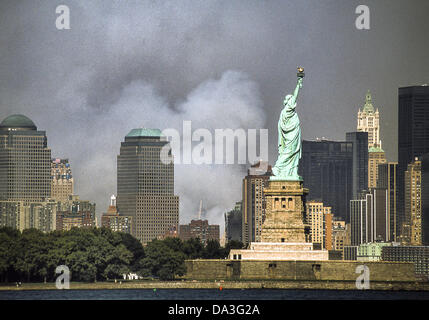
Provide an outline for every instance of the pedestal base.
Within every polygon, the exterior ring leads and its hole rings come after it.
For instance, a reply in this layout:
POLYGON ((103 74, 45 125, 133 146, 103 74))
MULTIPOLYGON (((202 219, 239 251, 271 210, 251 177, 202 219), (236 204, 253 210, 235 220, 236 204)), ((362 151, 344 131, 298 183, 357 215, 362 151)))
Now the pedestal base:
POLYGON ((308 193, 308 189, 303 188, 303 181, 270 180, 264 191, 266 206, 265 220, 262 226, 261 235, 261 242, 268 242, 281 243, 288 242, 299 243, 308 241, 309 227, 305 223, 305 198, 308 193))
POLYGON ((307 260, 316 261, 323 261, 328 260, 328 250, 313 250, 313 243, 284 243, 252 242, 249 249, 241 250, 230 250, 229 259, 234 260, 281 260, 286 261, 286 260, 309 261, 307 260))

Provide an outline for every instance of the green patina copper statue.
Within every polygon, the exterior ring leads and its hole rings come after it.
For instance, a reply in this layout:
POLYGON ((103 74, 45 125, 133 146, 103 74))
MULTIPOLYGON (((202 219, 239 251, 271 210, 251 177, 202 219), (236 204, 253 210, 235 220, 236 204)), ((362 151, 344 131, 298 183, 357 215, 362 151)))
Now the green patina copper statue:
POLYGON ((272 171, 274 175, 270 180, 279 180, 302 181, 302 177, 298 176, 298 167, 301 156, 301 135, 300 122, 297 114, 295 110, 297 103, 296 103, 299 91, 302 86, 304 74, 304 69, 299 66, 297 75, 298 77, 297 85, 294 91, 293 95, 286 95, 284 102, 284 107, 281 112, 278 124, 278 147, 279 155, 275 165, 272 171))

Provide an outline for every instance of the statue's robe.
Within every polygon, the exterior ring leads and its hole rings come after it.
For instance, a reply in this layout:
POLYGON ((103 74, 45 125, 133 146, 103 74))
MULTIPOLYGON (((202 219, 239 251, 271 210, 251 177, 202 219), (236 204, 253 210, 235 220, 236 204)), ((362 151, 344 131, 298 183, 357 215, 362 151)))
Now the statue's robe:
POLYGON ((276 176, 292 180, 301 180, 301 178, 298 174, 298 167, 301 156, 301 135, 300 122, 297 114, 295 110, 296 106, 296 102, 292 104, 292 99, 289 99, 281 113, 278 124, 278 147, 279 155, 273 171, 276 176))

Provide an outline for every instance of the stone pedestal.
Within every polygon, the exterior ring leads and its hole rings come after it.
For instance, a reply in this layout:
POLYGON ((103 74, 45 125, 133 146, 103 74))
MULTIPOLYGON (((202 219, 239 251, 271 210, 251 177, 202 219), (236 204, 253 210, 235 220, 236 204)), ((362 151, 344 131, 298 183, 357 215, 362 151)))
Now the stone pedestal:
POLYGON ((261 235, 261 242, 252 242, 248 249, 234 250, 230 251, 229 259, 234 260, 251 260, 284 261, 292 260, 299 261, 321 261, 328 260, 328 251, 323 249, 321 250, 315 250, 313 244, 308 242, 309 234, 309 227, 305 222, 305 198, 308 193, 308 189, 303 188, 303 181, 288 181, 276 179, 270 179, 267 186, 264 191, 266 206, 265 220, 262 226, 261 235))
POLYGON ((261 237, 261 242, 271 242, 280 243, 284 242, 297 243, 302 243, 308 241, 309 228, 305 223, 305 198, 308 193, 308 189, 303 188, 303 181, 298 181, 270 180, 264 191, 266 205, 265 220, 262 226, 261 237))

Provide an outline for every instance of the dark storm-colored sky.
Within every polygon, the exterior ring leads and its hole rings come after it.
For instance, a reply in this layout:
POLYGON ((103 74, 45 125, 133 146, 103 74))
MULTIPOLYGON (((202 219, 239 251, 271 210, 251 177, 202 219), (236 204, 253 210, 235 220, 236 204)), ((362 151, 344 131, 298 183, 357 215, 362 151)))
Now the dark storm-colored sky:
MULTIPOLYGON (((134 127, 181 128, 181 120, 192 120, 193 128, 268 128, 270 133, 270 163, 276 160, 277 121, 284 95, 292 91, 296 82, 296 66, 305 66, 306 75, 297 110, 300 117, 304 140, 319 137, 343 141, 346 132, 356 130, 356 115, 364 100, 366 91, 372 90, 374 107, 379 108, 381 120, 381 136, 388 160, 397 160, 397 89, 401 86, 417 85, 429 82, 428 45, 429 19, 429 0, 400 1, 396 0, 360 1, 327 0, 319 1, 118 1, 11 1, 1 0, 0 5, 0 120, 13 113, 22 113, 32 118, 40 130, 46 130, 53 157, 70 158, 77 192, 83 198, 96 201, 99 213, 107 208, 110 194, 116 193, 116 156, 124 136, 134 127), (360 3, 370 7, 370 30, 358 30, 355 26, 355 9, 360 3), (57 30, 55 8, 62 4, 70 6, 71 30, 57 30)), ((245 171, 241 166, 176 166, 176 192, 181 198, 181 223, 195 216, 201 198, 204 202, 210 222, 222 223, 224 211, 241 198, 241 180, 245 171)))

